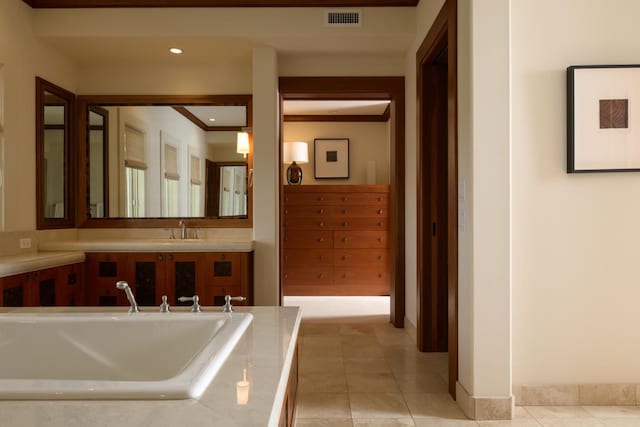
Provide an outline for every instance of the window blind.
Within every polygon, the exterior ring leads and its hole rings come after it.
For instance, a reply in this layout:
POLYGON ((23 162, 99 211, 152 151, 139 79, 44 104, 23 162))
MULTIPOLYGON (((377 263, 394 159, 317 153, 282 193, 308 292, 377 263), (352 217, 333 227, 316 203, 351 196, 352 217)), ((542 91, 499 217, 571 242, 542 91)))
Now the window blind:
POLYGON ((145 150, 145 134, 137 129, 127 125, 125 125, 124 134, 125 139, 124 150, 125 166, 136 169, 145 170, 147 169, 145 150))
POLYGON ((200 158, 196 156, 191 156, 191 184, 196 185, 201 185, 200 172, 200 158))
POLYGON ((177 148, 168 144, 164 144, 165 158, 165 178, 172 180, 179 180, 180 178, 178 170, 178 157, 177 148))

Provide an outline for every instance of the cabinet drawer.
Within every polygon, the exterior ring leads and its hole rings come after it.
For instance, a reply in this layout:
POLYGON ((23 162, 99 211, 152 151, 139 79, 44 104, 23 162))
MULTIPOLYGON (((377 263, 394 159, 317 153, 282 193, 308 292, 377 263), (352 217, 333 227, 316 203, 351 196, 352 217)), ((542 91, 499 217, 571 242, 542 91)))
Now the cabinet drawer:
POLYGON ((386 248, 388 241, 388 235, 386 232, 378 231, 335 231, 334 246, 336 248, 368 248, 372 249, 377 248, 386 248))
POLYGON ((285 205, 312 205, 318 207, 324 204, 330 203, 337 200, 336 194, 326 193, 289 193, 284 196, 285 205))
POLYGON ((388 230, 389 224, 388 218, 349 218, 346 217, 342 218, 332 218, 327 222, 325 226, 331 229, 336 230, 388 230))
POLYGON ((380 250, 374 249, 338 249, 333 252, 334 258, 334 264, 336 268, 369 268, 376 269, 383 268, 388 269, 388 252, 384 249, 380 250))
POLYGON ((336 193, 331 199, 335 204, 351 206, 372 205, 383 207, 388 206, 388 193, 336 193))
POLYGON ((333 281, 333 272, 331 268, 320 269, 302 268, 289 269, 285 268, 283 272, 283 284, 288 285, 320 285, 325 284, 330 285, 333 281))
POLYGON ((298 229, 317 230, 328 229, 329 222, 323 217, 313 218, 309 218, 295 217, 293 218, 289 217, 285 219, 283 224, 285 229, 298 229))
POLYGON ((287 231, 285 228, 284 237, 284 248, 333 248, 333 231, 287 231))
POLYGON ((350 268, 336 268, 334 272, 334 281, 336 285, 340 284, 345 285, 359 285, 378 284, 388 282, 388 273, 385 268, 360 268, 356 269, 350 268))
POLYGON ((298 266, 305 267, 322 265, 323 266, 331 266, 333 262, 333 251, 330 249, 315 249, 293 250, 289 249, 284 251, 283 264, 284 268, 291 266, 298 266))
POLYGON ((383 218, 388 218, 388 210, 386 206, 377 206, 361 205, 359 206, 334 206, 332 210, 332 216, 339 218, 360 218, 364 217, 383 218))
POLYGON ((306 205, 293 205, 285 204, 284 213, 285 219, 289 218, 310 217, 312 218, 328 216, 331 214, 331 208, 324 206, 312 205, 314 204, 306 205))

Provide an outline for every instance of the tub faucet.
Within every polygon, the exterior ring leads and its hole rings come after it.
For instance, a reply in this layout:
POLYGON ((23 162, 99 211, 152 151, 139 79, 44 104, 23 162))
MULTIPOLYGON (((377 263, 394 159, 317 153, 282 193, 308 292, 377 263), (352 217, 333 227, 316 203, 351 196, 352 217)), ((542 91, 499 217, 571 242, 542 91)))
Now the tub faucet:
POLYGON ((245 297, 241 296, 237 296, 233 297, 229 295, 225 295, 225 304, 222 311, 230 313, 234 311, 231 301, 245 301, 246 299, 245 297))
POLYGON ((198 295, 193 295, 195 296, 189 297, 182 296, 178 298, 179 303, 180 302, 184 302, 191 301, 193 302, 193 304, 190 309, 191 312, 201 312, 201 307, 199 303, 199 299, 198 295))
POLYGON ((185 222, 181 220, 182 221, 179 221, 178 225, 181 229, 180 232, 181 239, 187 239, 187 227, 185 222))
POLYGON ((116 284, 117 289, 123 290, 125 293, 128 300, 130 304, 129 313, 135 313, 140 312, 134 296, 129 285, 126 281, 118 281, 116 284))

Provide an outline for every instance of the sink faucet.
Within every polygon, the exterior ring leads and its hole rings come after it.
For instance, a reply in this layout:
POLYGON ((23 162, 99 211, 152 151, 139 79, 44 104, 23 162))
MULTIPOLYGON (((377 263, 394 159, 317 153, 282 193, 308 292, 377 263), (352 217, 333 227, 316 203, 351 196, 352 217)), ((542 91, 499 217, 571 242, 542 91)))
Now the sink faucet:
POLYGON ((187 227, 185 222, 181 220, 180 220, 178 224, 178 225, 181 229, 180 234, 182 240, 187 239, 187 227))
POLYGON ((179 303, 180 302, 184 302, 191 301, 193 302, 193 304, 190 309, 191 312, 201 312, 201 307, 199 303, 199 299, 198 295, 193 295, 195 296, 189 297, 182 296, 178 298, 179 303))
POLYGON ((230 313, 234 311, 231 301, 245 301, 246 299, 245 297, 241 296, 237 296, 233 297, 229 295, 225 295, 225 304, 222 311, 230 313))
POLYGON ((117 289, 124 291, 128 300, 130 304, 129 313, 135 313, 140 312, 134 296, 129 285, 126 281, 118 281, 116 284, 117 289))

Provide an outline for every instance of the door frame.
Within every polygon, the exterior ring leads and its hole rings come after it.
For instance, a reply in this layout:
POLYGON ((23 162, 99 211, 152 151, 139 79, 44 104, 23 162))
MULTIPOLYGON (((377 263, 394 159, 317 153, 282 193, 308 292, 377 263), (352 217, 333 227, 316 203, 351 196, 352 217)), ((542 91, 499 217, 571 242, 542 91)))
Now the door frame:
MULTIPOLYGON (((391 298, 390 321, 395 327, 404 328, 405 308, 405 196, 405 92, 404 77, 279 77, 280 105, 280 139, 278 161, 278 176, 283 177, 282 150, 283 119, 282 106, 283 100, 350 100, 377 99, 390 101, 390 198, 390 225, 391 261, 390 294, 391 298)), ((280 218, 280 271, 282 271, 283 226, 281 213, 280 218)), ((280 212, 283 213, 283 186, 279 185, 280 212)), ((283 277, 279 277, 280 303, 282 304, 283 277)))
POLYGON ((421 262, 425 249, 425 243, 422 238, 424 229, 430 225, 424 223, 424 217, 426 204, 422 197, 422 191, 426 174, 426 166, 423 161, 425 130, 422 115, 429 100, 422 95, 425 76, 423 72, 423 65, 434 60, 442 51, 444 47, 448 48, 447 77, 447 183, 447 215, 448 221, 447 232, 447 296, 449 392, 455 399, 458 374, 458 214, 457 141, 458 119, 457 56, 457 0, 446 0, 435 21, 422 43, 416 54, 417 98, 417 119, 418 123, 417 146, 417 257, 418 261, 417 272, 417 335, 419 346, 423 345, 425 331, 432 327, 431 317, 427 315, 429 307, 422 306, 422 295, 426 292, 432 292, 438 283, 431 283, 421 262))

